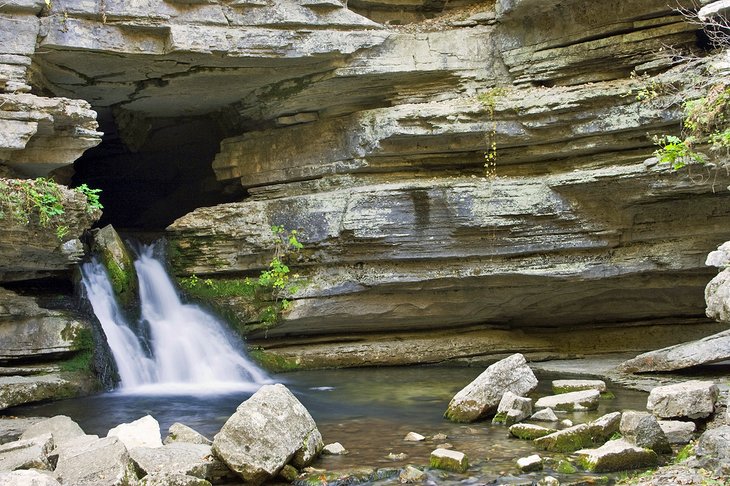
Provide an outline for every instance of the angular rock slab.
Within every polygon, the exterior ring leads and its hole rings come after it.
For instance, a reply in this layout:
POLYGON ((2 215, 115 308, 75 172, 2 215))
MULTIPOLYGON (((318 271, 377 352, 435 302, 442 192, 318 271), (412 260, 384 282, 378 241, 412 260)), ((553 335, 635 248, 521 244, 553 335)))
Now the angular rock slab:
POLYGON ((462 473, 468 469, 469 465, 467 456, 463 453, 458 451, 440 448, 438 448, 431 453, 430 458, 430 465, 432 468, 445 470, 462 473))
POLYGON ((138 447, 130 450, 129 454, 137 469, 147 474, 163 474, 192 476, 201 479, 212 480, 215 470, 220 468, 220 463, 213 457, 211 447, 203 444, 173 443, 158 448, 138 447))
POLYGON ((708 430, 701 435, 695 448, 695 453, 701 466, 714 471, 718 474, 727 476, 730 475, 730 426, 723 426, 717 428, 708 430))
POLYGON ((581 380, 573 379, 567 380, 553 380, 551 385, 554 394, 562 394, 570 392, 588 390, 594 389, 599 391, 601 393, 605 393, 607 389, 604 380, 581 380))
POLYGON ((52 473, 32 469, 30 470, 18 470, 11 472, 4 472, 0 473, 0 486, 62 486, 53 476, 52 473))
POLYGON ((547 428, 538 425, 519 423, 511 426, 508 428, 510 434, 515 437, 526 440, 533 440, 557 432, 556 429, 547 428))
MULTIPOLYGON (((730 359, 730 329, 698 340, 680 344, 641 354, 621 364, 619 368, 622 372, 635 373, 678 370, 700 365, 722 361, 730 359)), ((728 285, 728 300, 725 305, 730 306, 730 285, 728 285)), ((708 310, 710 304, 708 300, 708 310)), ((730 271, 727 276, 730 277, 730 271)), ((727 314, 730 315, 730 309, 727 314)))
POLYGON ((96 438, 85 436, 70 440, 57 450, 59 455, 55 472, 61 484, 72 484, 76 486, 126 486, 136 484, 137 478, 134 466, 124 445, 117 437, 96 438))
POLYGON ((596 449, 586 449, 580 450, 576 453, 581 456, 581 462, 586 469, 592 472, 608 472, 634 469, 654 466, 658 464, 658 456, 654 451, 638 447, 624 440, 619 439, 607 442, 602 446, 596 449))
POLYGON ((693 380, 676 384, 657 387, 651 390, 647 402, 647 409, 652 412, 655 416, 663 418, 683 418, 697 419, 709 417, 714 411, 719 392, 718 387, 712 382, 693 380))
POLYGON ((559 418, 557 416, 551 408, 545 408, 538 411, 532 415, 529 419, 534 421, 549 422, 558 422, 559 418))
POLYGON ((29 439, 7 443, 0 446, 0 471, 11 471, 19 469, 31 469, 52 470, 52 467, 48 459, 48 455, 53 447, 53 440, 51 434, 45 434, 40 436, 29 439))
POLYGON ((622 415, 620 425, 620 430, 621 434, 625 440, 639 447, 651 449, 659 454, 672 452, 671 446, 662 428, 655 417, 647 412, 625 411, 622 415))
POLYGON ((550 408, 554 410, 572 411, 593 410, 597 410, 600 397, 600 392, 594 389, 578 391, 543 397, 537 400, 534 407, 538 409, 546 408, 550 408))
POLYGON ((524 472, 529 472, 538 471, 543 469, 543 459, 539 455, 535 454, 530 456, 524 457, 517 459, 517 466, 524 472))
POLYGON ((240 405, 213 440, 213 452, 230 468, 250 484, 258 484, 275 476, 283 466, 292 461, 296 467, 305 466, 313 460, 323 447, 322 439, 314 421, 308 411, 284 385, 277 384, 264 386, 251 397, 240 405))
POLYGON ((162 447, 160 428, 158 421, 149 415, 147 415, 137 420, 129 423, 121 424, 109 430, 107 437, 118 437, 127 448, 129 450, 138 447, 162 447))
POLYGON ((510 426, 519 422, 532 415, 532 399, 519 396, 511 392, 506 392, 503 396, 498 406, 497 413, 493 419, 492 423, 510 426))
POLYGON ((34 424, 27 428, 21 436, 21 439, 28 439, 46 434, 51 434, 53 438, 54 447, 58 447, 75 438, 86 435, 79 425, 68 416, 59 415, 41 421, 34 424))
POLYGON ((661 420, 657 422, 662 429, 670 444, 686 444, 690 442, 696 429, 696 426, 694 422, 682 421, 661 420))
POLYGON ((45 420, 45 418, 39 417, 29 417, 27 418, 0 418, 0 444, 11 442, 20 439, 24 432, 33 425, 41 421, 45 420))
POLYGON ((164 439, 163 444, 169 444, 177 442, 196 444, 212 445, 212 441, 193 429, 183 424, 176 422, 171 425, 168 430, 168 436, 164 439))
POLYGON ((587 424, 580 424, 546 435, 535 440, 537 446, 549 451, 558 452, 572 452, 580 449, 597 445, 606 441, 612 435, 619 430, 621 416, 621 412, 615 412, 605 415, 587 424))
POLYGON ((517 395, 525 395, 537 387, 538 381, 522 354, 517 353, 493 364, 452 398, 444 415, 449 419, 456 422, 472 422, 496 411, 503 395, 507 392, 511 392, 517 395))

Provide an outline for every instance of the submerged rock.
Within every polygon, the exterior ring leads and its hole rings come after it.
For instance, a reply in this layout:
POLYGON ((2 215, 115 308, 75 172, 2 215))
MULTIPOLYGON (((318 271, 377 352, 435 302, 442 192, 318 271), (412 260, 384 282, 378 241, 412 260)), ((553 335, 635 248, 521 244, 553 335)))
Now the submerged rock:
POLYGON ((670 385, 656 387, 651 390, 647 402, 647 409, 659 418, 680 418, 684 417, 692 419, 706 418, 714 412, 719 390, 717 386, 712 382, 692 380, 686 382, 670 385))
POLYGON ((408 441, 418 442, 423 441, 427 438, 426 437, 422 435, 415 432, 409 432, 404 438, 403 440, 408 441))
POLYGON ((548 407, 538 411, 528 418, 533 421, 550 422, 558 422, 559 419, 552 409, 548 407))
POLYGON ((654 451, 636 446, 624 440, 620 439, 607 442, 602 446, 596 449, 588 449, 580 450, 576 453, 580 456, 580 461, 585 469, 592 472, 601 472, 624 471, 628 470, 654 466, 658 465, 658 456, 654 451))
POLYGON ((118 437, 126 447, 130 450, 137 447, 162 447, 160 428, 158 421, 149 415, 147 415, 139 419, 129 423, 121 424, 113 428, 108 431, 107 437, 118 437))
POLYGON ((552 388, 554 394, 560 394, 578 391, 595 389, 602 393, 605 393, 607 389, 604 380, 588 380, 566 379, 564 380, 553 380, 551 384, 552 388))
POLYGON ((524 472, 531 472, 538 471, 543 469, 543 459, 539 455, 535 454, 530 456, 517 459, 517 466, 524 472))
POLYGON ((301 467, 310 463, 319 453, 323 447, 322 438, 311 415, 284 385, 264 385, 251 398, 240 404, 236 411, 228 420, 213 440, 213 451, 232 470, 249 483, 258 484, 277 475, 280 469, 291 461, 295 467, 301 467))
POLYGON ((543 397, 537 400, 534 407, 538 409, 545 408, 550 408, 556 410, 570 411, 593 410, 597 410, 600 397, 600 392, 595 389, 584 390, 543 397))
POLYGON ((400 472, 399 476, 399 480, 401 484, 423 483, 427 479, 427 475, 422 471, 414 466, 408 465, 400 472))
POLYGON ((349 453, 338 441, 334 443, 328 444, 323 447, 322 452, 323 454, 334 455, 344 455, 349 453))
POLYGON ((534 374, 527 364, 524 356, 518 353, 495 363, 489 367, 473 381, 453 397, 445 413, 445 417, 455 422, 471 422, 495 412, 505 392, 511 392, 517 395, 525 395, 536 388, 538 382, 534 374))

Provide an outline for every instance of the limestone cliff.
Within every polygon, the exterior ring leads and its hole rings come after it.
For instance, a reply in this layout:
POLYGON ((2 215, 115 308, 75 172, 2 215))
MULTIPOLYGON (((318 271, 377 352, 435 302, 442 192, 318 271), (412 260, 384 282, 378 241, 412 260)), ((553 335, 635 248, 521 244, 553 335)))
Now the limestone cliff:
MULTIPOLYGON (((229 282, 257 275, 272 258, 271 225, 298 230, 305 247, 293 265, 304 283, 288 297, 293 303, 277 325, 248 337, 306 365, 416 362, 524 351, 531 357, 653 347, 712 332, 716 327, 704 318, 703 288, 712 275, 703 265, 704 254, 728 238, 730 176, 718 167, 728 161, 722 153, 713 164, 676 171, 651 159, 654 137, 679 131, 683 100, 703 96, 703 87, 727 84, 727 53, 711 53, 702 28, 660 0, 590 2, 582 0, 504 0, 477 2, 296 0, 105 0, 101 2, 16 0, 0 5, 0 82, 12 97, 52 95, 61 114, 76 106, 77 118, 58 115, 33 132, 31 115, 11 115, 26 124, 16 130, 17 151, 0 150, 5 165, 28 171, 33 138, 46 135, 68 148, 52 164, 66 163, 99 139, 85 109, 94 108, 105 140, 74 163, 75 181, 105 188, 105 221, 128 227, 167 228, 175 272, 229 282)), ((261 326, 247 299, 231 295, 213 302, 247 332, 261 326)))

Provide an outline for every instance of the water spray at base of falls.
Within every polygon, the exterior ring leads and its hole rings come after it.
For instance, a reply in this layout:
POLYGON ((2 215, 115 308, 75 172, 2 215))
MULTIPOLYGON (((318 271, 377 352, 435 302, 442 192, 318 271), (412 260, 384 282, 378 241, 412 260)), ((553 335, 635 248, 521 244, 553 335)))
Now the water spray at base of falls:
POLYGON ((154 256, 155 245, 141 246, 135 266, 139 281, 140 297, 140 320, 136 327, 141 332, 135 332, 124 316, 115 297, 106 269, 96 259, 82 265, 83 282, 88 298, 105 333, 120 376, 120 388, 122 392, 161 394, 168 393, 195 394, 232 392, 237 390, 254 391, 268 381, 265 374, 245 357, 240 343, 233 338, 217 318, 195 305, 182 302, 176 288, 161 262, 154 256), (150 336, 146 340, 140 336, 150 336))

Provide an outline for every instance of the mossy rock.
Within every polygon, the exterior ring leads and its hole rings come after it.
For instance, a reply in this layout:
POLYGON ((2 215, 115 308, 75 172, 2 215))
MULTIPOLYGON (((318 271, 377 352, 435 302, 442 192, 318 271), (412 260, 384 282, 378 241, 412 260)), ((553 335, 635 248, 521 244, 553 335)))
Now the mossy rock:
POLYGON ((437 469, 460 473, 464 473, 468 469, 469 465, 467 456, 461 452, 445 449, 437 449, 430 454, 430 467, 437 469))
POLYGON ((300 370, 302 368, 297 358, 286 357, 270 351, 267 351, 261 348, 249 348, 248 352, 248 356, 264 369, 270 372, 284 372, 300 370))
POLYGON ((94 242, 92 248, 98 255, 101 262, 107 270, 113 290, 122 306, 128 306, 137 300, 138 294, 138 284, 136 272, 131 254, 120 237, 110 224, 97 231, 94 235, 94 242))
POLYGON ((555 452, 572 452, 581 449, 594 446, 595 444, 592 428, 586 424, 580 424, 575 426, 535 439, 535 444, 545 450, 555 452))
POLYGON ((364 467, 345 470, 333 471, 315 471, 303 478, 294 480, 292 484, 296 486, 342 486, 373 482, 396 477, 400 471, 399 469, 389 468, 383 468, 377 469, 364 467))
POLYGON ((509 429, 510 434, 520 439, 527 440, 533 440, 556 432, 557 430, 532 424, 514 424, 509 429))
POLYGON ((566 460, 560 460, 556 468, 556 472, 563 474, 575 474, 578 470, 570 461, 566 460))

